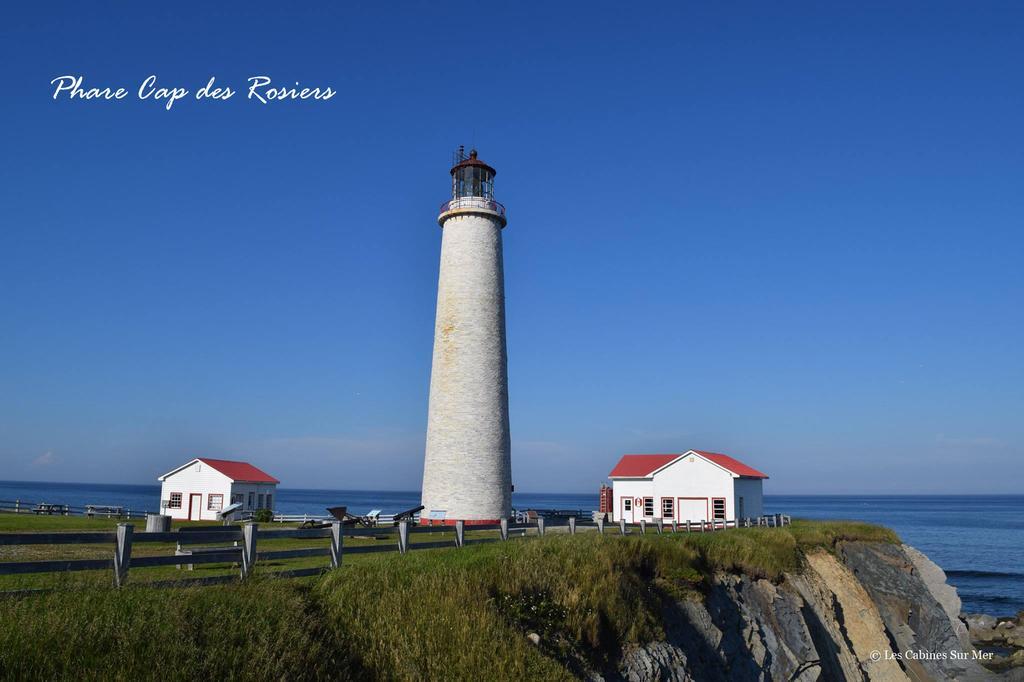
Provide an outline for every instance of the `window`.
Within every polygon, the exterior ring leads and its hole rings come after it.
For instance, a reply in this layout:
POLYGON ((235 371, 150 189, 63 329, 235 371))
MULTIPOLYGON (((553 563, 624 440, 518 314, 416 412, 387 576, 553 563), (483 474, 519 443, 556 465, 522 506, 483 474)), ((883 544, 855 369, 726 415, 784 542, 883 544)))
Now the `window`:
POLYGON ((244 501, 244 495, 240 493, 236 493, 231 495, 231 504, 241 503, 245 502, 244 501))
POLYGON ((264 494, 259 494, 258 497, 258 509, 263 509, 265 508, 264 503, 264 494))
POLYGON ((624 512, 625 511, 632 511, 632 498, 622 498, 624 512))
POLYGON ((255 492, 248 492, 248 500, 247 509, 253 509, 255 501, 255 492))
POLYGON ((267 494, 266 499, 266 508, 272 510, 273 508, 272 501, 273 495, 271 494, 267 494))
POLYGON ((674 518, 674 511, 673 498, 667 497, 661 499, 662 517, 664 519, 669 519, 674 518))
POLYGON ((644 516, 653 517, 654 513, 654 497, 646 497, 643 499, 644 509, 644 516))
POLYGON ((737 515, 739 519, 745 518, 745 510, 744 499, 742 496, 738 498, 738 515, 737 515))
POLYGON ((171 493, 168 501, 167 508, 176 509, 182 509, 182 493, 177 492, 175 493, 171 493))
POLYGON ((713 519, 718 520, 722 520, 726 519, 726 503, 725 498, 713 498, 712 503, 713 519))
POLYGON ((208 494, 208 505, 207 509, 214 511, 221 511, 223 508, 223 494, 208 494))

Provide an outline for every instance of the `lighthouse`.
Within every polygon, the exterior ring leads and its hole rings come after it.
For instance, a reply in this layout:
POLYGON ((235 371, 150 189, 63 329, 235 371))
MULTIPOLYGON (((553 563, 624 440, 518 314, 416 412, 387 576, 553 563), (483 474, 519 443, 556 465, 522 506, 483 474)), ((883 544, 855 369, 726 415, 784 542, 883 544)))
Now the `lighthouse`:
POLYGON ((495 169, 479 159, 475 149, 466 156, 460 148, 451 171, 451 199, 442 204, 438 218, 442 236, 422 494, 423 516, 433 523, 453 523, 459 519, 471 524, 495 523, 511 514, 511 469, 502 241, 502 231, 506 224, 505 207, 494 199, 495 169))

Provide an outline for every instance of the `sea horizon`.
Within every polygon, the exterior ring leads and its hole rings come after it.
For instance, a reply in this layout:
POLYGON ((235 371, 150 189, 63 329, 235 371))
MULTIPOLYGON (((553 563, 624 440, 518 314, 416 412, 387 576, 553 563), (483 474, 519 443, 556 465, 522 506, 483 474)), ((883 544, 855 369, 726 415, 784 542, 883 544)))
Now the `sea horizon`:
MULTIPOLYGON (((765 497, 876 497, 880 498, 891 497, 946 497, 959 498, 982 497, 1024 497, 1024 493, 982 492, 963 493, 945 492, 862 492, 814 493, 784 492, 765 493, 765 497)), ((115 483, 91 481, 72 482, 68 481, 51 481, 40 479, 0 479, 0 486, 24 485, 29 486, 86 486, 93 487, 160 488, 159 483, 115 483)), ((350 491, 392 493, 405 493, 418 492, 418 489, 390 488, 329 488, 279 485, 278 490, 310 491, 321 492, 350 491)), ((522 491, 522 494, 535 495, 594 495, 596 499, 598 493, 594 491, 560 491, 522 491)))

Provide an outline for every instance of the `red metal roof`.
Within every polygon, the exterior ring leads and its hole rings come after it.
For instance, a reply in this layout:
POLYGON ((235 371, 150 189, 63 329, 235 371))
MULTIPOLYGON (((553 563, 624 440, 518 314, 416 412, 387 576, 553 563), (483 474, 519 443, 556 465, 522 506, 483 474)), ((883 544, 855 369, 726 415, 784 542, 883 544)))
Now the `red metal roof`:
POLYGON ((246 462, 205 458, 196 458, 206 464, 235 481, 242 482, 267 483, 280 483, 280 481, 254 466, 246 462))
POLYGON ((767 475, 725 454, 694 450, 694 451, 713 462, 739 476, 753 478, 768 479, 767 475))
POLYGON ((679 457, 679 454, 628 454, 623 456, 608 477, 645 477, 679 457))
POLYGON ((468 166, 475 166, 483 168, 490 172, 491 176, 496 175, 496 170, 492 167, 478 159, 476 149, 470 151, 469 157, 461 161, 451 168, 450 174, 454 175, 456 171, 460 168, 468 166))
MULTIPOLYGON (((623 456, 615 467, 610 473, 608 477, 646 477, 685 454, 628 454, 623 456)), ((703 451, 693 450, 698 454, 732 473, 742 477, 766 479, 767 475, 727 455, 703 451)))

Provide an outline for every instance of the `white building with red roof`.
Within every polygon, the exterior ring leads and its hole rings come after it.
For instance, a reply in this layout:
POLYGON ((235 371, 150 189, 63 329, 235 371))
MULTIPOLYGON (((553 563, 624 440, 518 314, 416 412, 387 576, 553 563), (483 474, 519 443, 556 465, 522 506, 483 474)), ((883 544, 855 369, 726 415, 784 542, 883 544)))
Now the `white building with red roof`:
POLYGON ((613 517, 616 522, 623 518, 628 523, 662 520, 667 524, 673 520, 682 523, 724 519, 730 521, 737 519, 756 518, 763 514, 763 500, 762 483, 768 476, 730 456, 706 451, 690 450, 680 454, 625 454, 609 475, 613 490, 613 517))
POLYGON ((219 512, 230 504, 241 503, 243 510, 273 509, 274 498, 279 480, 247 462, 207 458, 197 458, 157 478, 162 482, 161 499, 161 513, 182 520, 216 520, 219 512))

